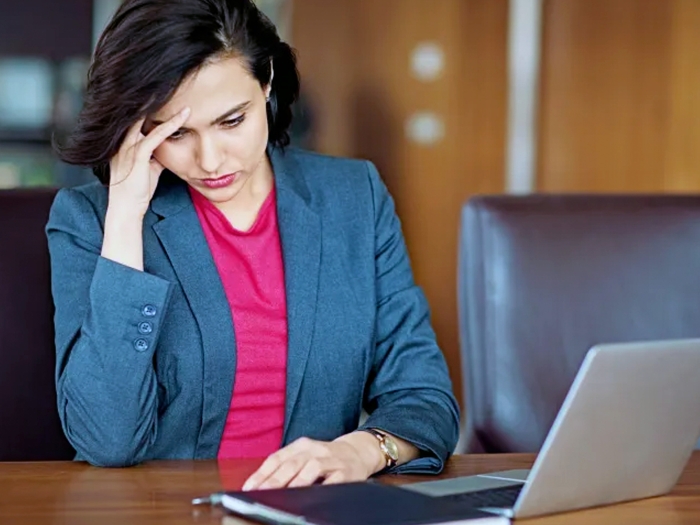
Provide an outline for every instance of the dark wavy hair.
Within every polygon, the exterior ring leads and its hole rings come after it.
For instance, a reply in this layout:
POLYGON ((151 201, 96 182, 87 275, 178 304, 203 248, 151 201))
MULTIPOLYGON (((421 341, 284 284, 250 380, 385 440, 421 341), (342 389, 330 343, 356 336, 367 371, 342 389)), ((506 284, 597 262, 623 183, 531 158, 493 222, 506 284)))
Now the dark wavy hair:
POLYGON ((267 112, 269 128, 269 143, 282 148, 290 143, 288 130, 292 120, 292 106, 298 97, 300 85, 295 54, 291 47, 281 40, 274 25, 256 6, 252 0, 126 0, 120 7, 100 37, 89 69, 84 104, 75 127, 62 146, 54 140, 54 148, 59 158, 66 163, 91 167, 98 179, 105 184, 109 184, 109 161, 117 152, 128 130, 138 119, 158 110, 170 99, 184 79, 210 61, 222 57, 241 57, 252 75, 265 87, 270 81, 272 66, 274 72, 267 112))

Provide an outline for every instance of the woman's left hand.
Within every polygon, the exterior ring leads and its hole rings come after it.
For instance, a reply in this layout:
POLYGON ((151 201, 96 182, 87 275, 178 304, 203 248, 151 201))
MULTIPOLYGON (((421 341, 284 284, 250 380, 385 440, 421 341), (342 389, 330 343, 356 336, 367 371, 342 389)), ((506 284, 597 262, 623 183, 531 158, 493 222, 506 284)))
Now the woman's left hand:
POLYGON ((301 438, 269 456, 255 473, 249 477, 242 490, 269 489, 273 488, 307 486, 322 478, 324 484, 341 483, 365 480, 384 467, 383 456, 374 437, 364 432, 353 432, 330 442, 318 441, 307 438, 301 438))

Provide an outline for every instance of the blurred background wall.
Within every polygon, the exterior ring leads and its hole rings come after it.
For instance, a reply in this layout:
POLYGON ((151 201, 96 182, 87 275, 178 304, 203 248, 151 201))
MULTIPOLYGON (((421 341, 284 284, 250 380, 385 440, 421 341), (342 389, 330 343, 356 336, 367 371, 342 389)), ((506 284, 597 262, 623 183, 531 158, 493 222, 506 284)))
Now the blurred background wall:
MULTIPOLYGON (((294 143, 323 153, 367 158, 376 163, 395 198, 419 284, 425 289, 432 309, 433 321, 460 399, 462 394, 457 324, 456 277, 458 222, 461 204, 473 194, 511 192, 698 192, 700 186, 700 0, 259 0, 259 4, 278 23, 281 33, 297 50, 304 89, 294 129, 294 143)), ((71 185, 92 179, 87 170, 60 165, 50 156, 49 137, 66 133, 79 110, 86 66, 96 37, 119 0, 4 0, 0 4, 0 186, 71 185)))

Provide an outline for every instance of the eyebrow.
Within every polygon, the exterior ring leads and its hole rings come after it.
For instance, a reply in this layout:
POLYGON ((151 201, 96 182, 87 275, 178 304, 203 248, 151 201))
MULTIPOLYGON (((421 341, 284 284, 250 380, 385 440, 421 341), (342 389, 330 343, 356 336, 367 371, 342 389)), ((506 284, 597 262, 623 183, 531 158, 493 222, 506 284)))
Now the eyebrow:
MULTIPOLYGON (((219 124, 224 121, 232 115, 241 111, 247 108, 251 104, 250 100, 237 105, 226 112, 212 121, 210 124, 212 126, 219 124)), ((151 120, 153 127, 160 125, 165 121, 157 120, 151 120)), ((183 126, 179 129, 188 129, 183 126)))

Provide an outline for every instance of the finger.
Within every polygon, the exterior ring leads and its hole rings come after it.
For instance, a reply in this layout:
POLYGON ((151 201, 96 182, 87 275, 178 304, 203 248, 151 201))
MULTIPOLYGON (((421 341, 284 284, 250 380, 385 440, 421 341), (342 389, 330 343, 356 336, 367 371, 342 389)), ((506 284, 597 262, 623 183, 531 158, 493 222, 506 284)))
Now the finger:
POLYGON ((142 153, 150 156, 156 148, 185 123, 190 113, 190 109, 186 107, 168 120, 154 128, 146 137, 142 139, 138 146, 142 153))
POLYGON ((145 122, 145 116, 133 124, 129 129, 125 137, 123 144, 127 147, 132 147, 143 137, 142 133, 142 129, 145 122))
POLYGON ((255 472, 247 479, 242 488, 244 491, 256 489, 275 472, 276 472, 287 458, 288 447, 286 447, 269 456, 255 472))
POLYGON ((318 479, 330 474, 336 469, 340 467, 340 463, 331 459, 310 458, 297 474, 288 484, 289 487, 298 487, 311 485, 317 481, 318 479))
POLYGON ((255 472, 250 476, 248 478, 243 485, 242 489, 243 491, 254 490, 275 471, 279 468, 281 462, 277 453, 276 453, 269 456, 255 472))
POLYGON ((257 488, 261 490, 286 487, 291 480, 297 476, 309 459, 309 457, 304 455, 298 455, 290 458, 285 461, 269 476, 259 484, 257 488))
POLYGON ((278 469, 281 464, 302 451, 310 449, 313 445, 314 441, 310 439, 301 437, 285 447, 270 455, 256 471, 248 479, 243 486, 243 490, 252 490, 257 487, 275 471, 278 469))
POLYGON ((151 179, 153 182, 157 182, 158 178, 165 169, 165 167, 153 156, 150 161, 150 169, 151 179))
POLYGON ((110 179, 110 183, 117 183, 121 181, 115 181, 114 175, 118 170, 116 166, 122 164, 130 166, 129 171, 133 168, 134 162, 134 145, 142 138, 141 130, 146 118, 141 118, 128 129, 123 141, 121 144, 117 153, 110 161, 110 170, 111 174, 110 179))
MULTIPOLYGON (((336 484, 345 483, 353 480, 342 470, 336 470, 327 476, 326 476, 323 482, 324 485, 336 484)), ((362 481, 358 479, 357 481, 362 481)))

